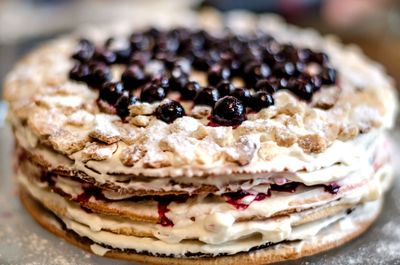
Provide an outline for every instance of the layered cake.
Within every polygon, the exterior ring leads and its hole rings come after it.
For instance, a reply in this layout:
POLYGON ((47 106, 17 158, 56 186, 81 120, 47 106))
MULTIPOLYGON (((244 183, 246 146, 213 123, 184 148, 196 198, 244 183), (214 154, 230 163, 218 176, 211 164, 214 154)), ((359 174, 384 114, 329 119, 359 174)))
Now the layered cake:
POLYGON ((391 144, 385 133, 393 125, 397 102, 392 81, 379 65, 366 58, 356 46, 345 46, 333 37, 323 37, 312 30, 304 30, 287 24, 272 16, 233 13, 225 16, 217 14, 155 25, 122 25, 85 31, 57 39, 44 45, 24 58, 7 77, 5 84, 5 97, 10 106, 9 119, 15 138, 15 167, 22 203, 37 222, 52 232, 77 246, 99 255, 150 264, 264 264, 307 256, 341 245, 364 232, 379 214, 385 190, 390 186, 392 174, 390 155, 391 144))

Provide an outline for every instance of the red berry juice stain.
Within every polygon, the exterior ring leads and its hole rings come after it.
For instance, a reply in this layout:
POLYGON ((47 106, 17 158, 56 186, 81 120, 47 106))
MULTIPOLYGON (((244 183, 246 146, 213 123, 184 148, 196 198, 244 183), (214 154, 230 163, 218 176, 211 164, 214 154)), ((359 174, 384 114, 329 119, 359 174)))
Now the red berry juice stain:
POLYGON ((172 221, 166 216, 166 213, 170 211, 168 208, 168 206, 170 202, 160 202, 159 200, 158 205, 158 207, 159 223, 160 224, 163 226, 169 227, 173 227, 174 225, 172 221))
POLYGON ((243 210, 246 209, 250 206, 252 202, 257 201, 261 201, 270 196, 270 193, 258 193, 250 203, 246 204, 245 204, 241 202, 242 199, 248 196, 254 196, 254 195, 246 191, 241 190, 237 192, 232 192, 223 194, 223 197, 225 197, 227 203, 231 204, 233 206, 237 209, 243 210))
POLYGON ((331 194, 337 194, 339 192, 340 186, 336 183, 332 183, 328 185, 324 185, 324 189, 325 191, 330 193, 331 194))

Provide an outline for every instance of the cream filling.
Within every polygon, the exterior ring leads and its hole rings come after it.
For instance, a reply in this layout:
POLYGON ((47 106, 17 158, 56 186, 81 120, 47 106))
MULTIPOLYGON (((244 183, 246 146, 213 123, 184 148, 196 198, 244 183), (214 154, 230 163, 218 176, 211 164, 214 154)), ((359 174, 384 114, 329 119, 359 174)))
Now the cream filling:
POLYGON ((92 213, 88 213, 81 209, 78 204, 69 202, 60 196, 40 188, 22 176, 19 181, 29 192, 34 198, 45 203, 53 203, 59 210, 55 213, 59 215, 61 211, 63 217, 87 226, 93 231, 110 230, 115 231, 127 229, 141 233, 152 233, 154 237, 168 243, 178 243, 185 239, 196 239, 204 243, 216 245, 221 244, 256 234, 261 234, 264 240, 271 242, 275 242, 281 240, 282 234, 287 235, 294 223, 298 222, 305 213, 292 214, 290 217, 279 218, 263 221, 252 221, 235 223, 235 219, 231 215, 217 212, 210 215, 204 218, 200 218, 191 224, 179 227, 164 227, 160 225, 149 223, 132 221, 126 218, 121 218, 108 216, 92 213))
MULTIPOLYGON (((275 243, 285 240, 312 240, 318 237, 319 232, 340 220, 344 220, 354 224, 353 228, 356 229, 356 223, 352 221, 367 219, 372 213, 376 214, 379 208, 380 201, 376 201, 359 207, 351 214, 347 216, 344 212, 327 218, 296 227, 284 226, 277 227, 276 241, 270 241, 265 239, 263 235, 254 235, 250 237, 245 237, 232 241, 216 245, 204 244, 197 241, 187 240, 177 243, 171 243, 152 238, 121 235, 104 231, 93 231, 86 226, 69 219, 62 218, 68 229, 72 230, 81 236, 88 237, 96 243, 104 244, 113 248, 122 249, 133 249, 139 252, 146 251, 153 254, 160 254, 173 255, 177 257, 182 256, 187 253, 202 253, 206 254, 217 255, 222 253, 230 255, 235 254, 239 252, 248 251, 252 248, 271 242, 275 243)), ((345 230, 349 231, 348 223, 345 230)), ((343 231, 334 231, 334 233, 343 231)))
MULTIPOLYGON (((299 187, 296 193, 276 192, 272 192, 272 196, 261 201, 253 201, 248 208, 239 211, 229 204, 224 202, 216 202, 205 199, 187 204, 172 203, 169 207, 170 211, 165 215, 174 222, 175 226, 184 225, 193 216, 197 218, 200 216, 207 216, 216 212, 223 212, 232 216, 236 219, 243 218, 249 218, 257 216, 269 217, 279 212, 293 209, 300 210, 317 207, 339 199, 344 203, 356 204, 356 203, 374 200, 378 199, 388 185, 391 179, 391 165, 386 165, 373 175, 372 179, 345 192, 339 192, 335 196, 324 191, 324 188, 307 188, 299 187)), ((356 175, 352 177, 355 179, 356 175)))
MULTIPOLYGON (((38 200, 44 202, 49 202, 61 207, 64 217, 78 223, 86 225, 93 231, 109 230, 116 231, 120 229, 129 229, 141 233, 151 233, 155 237, 164 242, 169 243, 176 243, 183 242, 188 239, 195 239, 207 244, 218 245, 223 244, 256 234, 261 235, 264 241, 269 242, 276 242, 286 239, 281 237, 288 236, 288 231, 292 231, 292 226, 301 218, 302 214, 291 214, 290 217, 276 218, 265 221, 256 221, 236 222, 237 217, 242 217, 241 213, 248 210, 232 210, 225 202, 225 207, 221 206, 212 208, 214 205, 209 205, 212 210, 205 214, 197 215, 194 222, 189 216, 180 215, 185 212, 190 212, 190 208, 199 210, 196 203, 190 205, 182 204, 182 209, 177 210, 172 207, 169 216, 176 224, 172 227, 166 227, 156 224, 132 221, 126 218, 107 216, 84 212, 76 203, 68 202, 62 197, 54 193, 47 191, 36 183, 21 174, 19 178, 20 183, 38 200)), ((382 177, 387 171, 383 166, 375 175, 374 180, 358 189, 352 190, 338 201, 322 201, 311 204, 304 203, 296 206, 297 211, 311 207, 318 207, 316 206, 325 207, 341 204, 350 204, 354 205, 365 201, 378 199, 381 195, 381 189, 386 186, 388 179, 382 177), (378 189, 375 187, 383 187, 378 189)), ((278 192, 271 197, 259 202, 253 202, 249 208, 256 203, 261 204, 251 212, 259 210, 258 216, 261 216, 266 211, 262 209, 273 207, 273 205, 281 203, 280 207, 276 208, 284 209, 285 206, 291 208, 290 204, 284 201, 290 197, 298 197, 297 194, 290 194, 283 196, 278 192)), ((291 201, 296 201, 296 198, 292 198, 291 201)), ((208 202, 202 202, 203 206, 208 202)))
MULTIPOLYGON (((260 171, 267 172, 303 172, 305 173, 292 180, 308 182, 307 173, 330 167, 336 164, 342 164, 346 166, 351 170, 356 166, 362 166, 374 150, 374 144, 379 143, 381 132, 375 131, 358 137, 350 141, 335 141, 324 152, 317 154, 306 154, 297 144, 287 148, 285 152, 279 155, 270 161, 257 161, 240 168, 244 171, 248 170, 254 172, 260 171)), ((102 161, 97 161, 91 160, 85 163, 75 159, 75 168, 83 171, 94 177, 101 183, 110 179, 107 173, 116 172, 124 174, 133 174, 138 173, 142 169, 125 167, 119 162, 118 157, 120 150, 118 150, 112 158, 102 161), (87 167, 91 168, 101 173, 95 176, 92 169, 88 171, 87 167)), ((196 178, 191 177, 203 169, 181 167, 173 169, 174 173, 167 168, 159 169, 149 169, 147 175, 155 177, 168 176, 173 177, 176 175, 185 175, 190 183, 196 178)), ((215 186, 220 186, 220 182, 225 183, 231 181, 231 174, 222 174, 218 171, 234 170, 235 166, 224 165, 224 167, 216 166, 217 167, 209 166, 207 169, 208 173, 218 175, 210 179, 215 186)), ((313 175, 313 182, 325 183, 331 175, 320 177, 316 179, 317 175, 313 175)))
MULTIPOLYGON (((378 171, 368 177, 362 175, 361 172, 352 174, 338 184, 342 187, 337 194, 331 194, 325 191, 323 187, 298 187, 295 193, 279 192, 272 191, 272 196, 260 201, 253 201, 248 208, 238 211, 231 205, 225 202, 223 198, 217 196, 211 197, 199 196, 190 199, 184 203, 177 203, 173 202, 167 207, 170 211, 165 214, 170 219, 178 226, 180 222, 184 225, 191 223, 191 219, 204 217, 216 212, 223 212, 231 214, 235 219, 242 218, 252 218, 256 216, 261 216, 268 217, 273 215, 278 212, 295 209, 304 209, 319 206, 340 199, 345 202, 354 203, 361 201, 376 199, 389 185, 392 171, 390 164, 384 164, 378 171)), ((143 216, 154 219, 158 219, 157 202, 153 201, 116 201, 107 203, 107 207, 135 216, 143 216)), ((73 197, 79 196, 81 189, 72 189, 70 184, 66 185, 64 181, 56 182, 57 187, 73 197), (72 190, 75 193, 68 193, 72 190)), ((253 200, 253 196, 248 196, 240 203, 247 203, 253 200)), ((89 202, 97 203, 96 199, 92 197, 89 202)))
MULTIPOLYGON (((368 180, 373 173, 373 165, 369 164, 362 168, 357 171, 349 173, 346 178, 340 180, 335 182, 341 186, 344 185, 356 184, 364 180, 368 180)), ((69 178, 58 175, 54 180, 56 187, 57 187, 74 197, 80 195, 83 191, 82 187, 81 189, 82 184, 69 178)), ((228 187, 230 191, 243 190, 254 192, 264 193, 268 191, 270 187, 269 182, 265 183, 265 180, 255 177, 255 181, 252 181, 251 185, 247 183, 243 183, 239 185, 231 184, 228 187)), ((130 194, 121 194, 120 192, 116 191, 107 190, 103 189, 102 192, 105 197, 109 199, 116 200, 122 200, 133 196, 130 194)), ((217 192, 217 194, 222 194, 226 192, 226 189, 222 189, 217 192)), ((272 182, 273 183, 279 183, 280 180, 272 182)), ((286 182, 286 179, 282 181, 286 182)), ((328 184, 329 182, 325 183, 328 184)))
MULTIPOLYGON (((126 184, 119 181, 129 179, 129 176, 119 176, 105 173, 110 168, 120 171, 119 161, 115 161, 115 157, 104 161, 90 161, 86 164, 77 160, 73 161, 45 147, 38 145, 34 135, 25 128, 14 124, 16 137, 21 146, 33 153, 39 154, 55 168, 60 165, 73 169, 79 170, 94 178, 99 183, 111 182, 122 189, 139 189, 161 191, 183 190, 190 193, 202 185, 211 185, 221 188, 222 193, 228 184, 231 190, 248 190, 261 184, 273 183, 281 180, 301 182, 309 186, 337 181, 344 178, 353 172, 360 170, 372 160, 377 150, 381 150, 386 137, 378 131, 360 136, 353 140, 345 142, 335 141, 324 153, 310 155, 302 153, 297 146, 290 146, 288 154, 281 155, 272 161, 261 163, 259 167, 271 170, 271 173, 255 174, 235 174, 236 183, 232 183, 232 175, 227 174, 205 177, 187 177, 172 178, 177 184, 171 185, 170 179, 149 177, 140 179, 134 179, 126 184), (94 171, 86 166, 92 167, 100 173, 94 171), (276 169, 286 170, 280 172, 276 169)), ((124 199, 131 195, 108 191, 105 195, 111 199, 124 199)))
MULTIPOLYGON (((191 222, 192 217, 198 220, 217 212, 223 212, 233 216, 234 219, 243 218, 251 218, 255 216, 261 216, 268 217, 282 211, 297 209, 305 209, 322 205, 339 199, 344 202, 349 203, 357 203, 361 201, 373 200, 380 196, 383 191, 389 186, 392 169, 391 164, 386 164, 373 174, 367 171, 368 175, 363 175, 362 172, 357 172, 349 176, 338 184, 342 187, 343 191, 339 190, 338 194, 331 194, 325 191, 323 187, 298 187, 295 193, 279 192, 272 191, 272 196, 260 201, 255 201, 250 204, 248 208, 238 211, 231 205, 225 202, 224 198, 216 197, 212 197, 198 196, 189 200, 185 203, 177 203, 173 202, 167 207, 170 211, 166 213, 166 216, 173 221, 176 227, 185 226, 191 222)), ((147 202, 117 201, 108 203, 109 207, 113 208, 136 215, 158 218, 157 207, 157 202, 147 202)), ((244 203, 254 200, 253 196, 246 196, 242 202, 244 203)), ((91 197, 90 201, 96 203, 95 199, 91 197)), ((267 187, 264 191, 266 193, 267 187)))

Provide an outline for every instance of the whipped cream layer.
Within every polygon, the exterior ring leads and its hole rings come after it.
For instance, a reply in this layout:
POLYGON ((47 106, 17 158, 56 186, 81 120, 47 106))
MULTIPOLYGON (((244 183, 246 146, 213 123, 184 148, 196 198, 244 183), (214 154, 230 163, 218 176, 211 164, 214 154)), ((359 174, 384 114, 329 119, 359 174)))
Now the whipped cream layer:
MULTIPOLYGON (((338 211, 327 217, 300 225, 295 225, 302 219, 316 210, 311 210, 300 213, 295 213, 287 216, 259 221, 237 222, 228 215, 221 213, 215 213, 209 216, 206 220, 184 227, 165 228, 159 225, 136 222, 120 218, 115 218, 85 212, 78 206, 53 193, 46 191, 23 177, 19 177, 19 181, 29 192, 34 198, 45 203, 50 202, 61 210, 55 212, 68 228, 81 236, 87 237, 95 243, 100 244, 104 254, 111 248, 126 250, 134 250, 139 253, 146 252, 155 255, 165 255, 177 257, 182 257, 189 253, 196 253, 200 256, 205 255, 217 256, 222 253, 229 255, 249 250, 255 247, 283 241, 308 240, 316 237, 321 230, 337 222, 343 222, 339 227, 351 230, 353 219, 362 219, 364 215, 370 216, 376 214, 378 201, 364 204, 355 208, 354 212, 349 214, 344 210, 338 211), (127 235, 120 232, 130 229, 148 236, 141 236, 127 235), (149 230, 153 235, 147 235, 149 230)), ((349 204, 349 208, 355 207, 356 204, 349 204)), ((325 207, 333 206, 329 204, 325 207)))
MULTIPOLYGON (((281 212, 296 211, 339 205, 355 205, 369 201, 378 199, 387 188, 391 180, 391 166, 387 163, 379 166, 371 177, 359 180, 359 174, 355 174, 338 183, 340 188, 336 194, 327 193, 324 187, 297 187, 294 193, 286 192, 272 191, 270 195, 262 200, 255 200, 255 195, 246 196, 239 202, 248 206, 239 209, 229 203, 222 197, 197 196, 184 202, 171 202, 167 207, 166 217, 174 223, 173 227, 164 227, 153 222, 158 220, 159 216, 157 202, 152 200, 136 201, 125 200, 109 202, 102 202, 93 197, 87 200, 93 204, 105 204, 119 214, 114 217, 108 217, 85 213, 77 206, 71 207, 74 203, 68 203, 60 196, 50 192, 47 183, 39 181, 35 178, 31 178, 20 172, 20 182, 38 201, 56 201, 68 209, 69 217, 92 228, 96 231, 103 229, 109 230, 132 229, 150 234, 167 242, 179 242, 184 239, 190 239, 195 238, 206 243, 216 243, 220 240, 229 241, 237 235, 234 228, 228 229, 238 222, 242 225, 240 230, 250 234, 255 232, 248 225, 250 221, 240 222, 240 220, 261 220, 253 222, 255 227, 264 231, 261 225, 269 217, 281 212), (134 221, 125 221, 130 217, 135 220, 132 216, 137 216, 142 218, 149 218, 150 223, 146 223, 134 221)), ((63 180, 54 185, 72 198, 76 198, 84 194, 82 189, 75 187, 70 182, 63 180)))
MULTIPOLYGON (((387 187, 390 180, 392 167, 386 163, 377 168, 377 171, 370 175, 361 175, 362 172, 357 172, 349 176, 345 179, 336 183, 338 191, 334 193, 327 192, 325 186, 310 186, 310 187, 299 185, 293 192, 277 191, 271 190, 270 185, 259 185, 250 190, 253 192, 237 201, 237 203, 246 207, 238 212, 235 206, 227 203, 229 197, 214 195, 215 196, 201 195, 190 198, 183 202, 175 202, 172 200, 168 205, 169 212, 166 214, 174 223, 200 216, 217 211, 227 211, 237 218, 269 217, 280 212, 296 209, 298 207, 304 209, 321 205, 340 199, 341 201, 358 202, 365 200, 377 199, 387 187), (255 200, 258 193, 271 194, 264 199, 259 201, 255 200)), ((121 199, 116 201, 103 201, 90 193, 86 194, 80 183, 66 178, 58 177, 51 180, 53 184, 51 188, 56 188, 64 194, 66 194, 73 200, 79 200, 80 196, 88 197, 88 202, 94 205, 106 203, 111 208, 116 208, 122 210, 128 214, 145 217, 157 220, 158 214, 157 201, 151 200, 144 200, 134 201, 121 199)), ((48 186, 47 182, 41 182, 41 186, 48 186)), ((38 182, 38 177, 34 177, 34 182, 38 182)), ((25 175, 29 173, 24 169, 25 175)))
MULTIPOLYGON (((256 236, 241 239, 231 242, 218 245, 200 244, 195 242, 185 241, 178 244, 164 243, 164 242, 148 238, 141 238, 116 235, 112 233, 102 231, 98 232, 94 232, 85 226, 70 220, 63 219, 67 227, 80 235, 88 237, 96 243, 105 245, 119 249, 134 249, 137 251, 148 251, 153 254, 164 254, 171 255, 178 257, 184 256, 188 253, 199 253, 210 254, 214 256, 220 255, 221 253, 230 255, 248 251, 255 247, 262 246, 264 241, 262 237, 256 236)), ((347 217, 345 212, 320 220, 290 229, 290 232, 285 236, 284 231, 281 235, 281 240, 274 243, 280 242, 283 240, 293 241, 298 240, 312 240, 318 237, 318 234, 330 226, 334 225, 341 230, 335 230, 339 234, 344 230, 348 233, 356 229, 357 221, 367 220, 379 212, 381 201, 376 201, 354 209, 356 210, 347 217)))

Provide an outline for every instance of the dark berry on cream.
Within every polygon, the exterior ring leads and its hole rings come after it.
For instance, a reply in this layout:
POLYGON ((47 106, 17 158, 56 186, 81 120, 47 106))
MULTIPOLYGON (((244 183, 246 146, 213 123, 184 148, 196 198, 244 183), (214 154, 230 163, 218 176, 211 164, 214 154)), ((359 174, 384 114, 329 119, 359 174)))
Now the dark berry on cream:
POLYGON ((185 111, 181 104, 173 100, 169 100, 169 101, 161 103, 156 109, 155 112, 157 119, 161 120, 167 123, 171 123, 177 119, 178 118, 185 116, 185 111))
POLYGON ((227 80, 223 80, 225 81, 221 81, 216 87, 220 95, 220 96, 224 96, 229 95, 235 90, 235 86, 229 81, 227 80))
POLYGON ((277 91, 278 87, 278 85, 272 84, 269 79, 262 79, 258 81, 257 82, 255 88, 256 91, 265 91, 271 94, 275 93, 277 91))
POLYGON ((265 91, 259 91, 252 96, 251 107, 254 111, 259 111, 264 108, 268 108, 270 106, 274 104, 274 100, 271 94, 265 91))
POLYGON ((229 79, 230 75, 231 74, 229 69, 227 67, 220 65, 216 64, 212 66, 211 67, 208 72, 207 75, 208 84, 214 86, 218 85, 221 81, 229 79))
POLYGON ((129 93, 128 91, 124 91, 123 93, 116 102, 115 106, 118 116, 119 116, 123 119, 125 119, 129 114, 129 106, 134 104, 137 102, 137 98, 129 93))
POLYGON ((154 102, 163 100, 166 96, 166 92, 164 88, 156 83, 150 82, 143 87, 140 96, 140 100, 144 102, 152 103, 154 102))
POLYGON ((124 91, 124 87, 122 83, 120 82, 107 82, 100 88, 99 95, 99 99, 104 101, 110 104, 110 105, 114 105, 117 101, 124 91))
POLYGON ((220 125, 227 126, 236 126, 241 124, 245 119, 245 108, 242 102, 238 99, 232 96, 225 96, 217 101, 213 109, 212 117, 212 121, 220 125))
POLYGON ((79 42, 79 43, 78 47, 76 51, 71 57, 81 62, 88 62, 93 57, 95 50, 95 44, 90 41, 86 39, 81 39, 79 42))
POLYGON ((129 64, 135 64, 140 66, 144 68, 151 58, 151 53, 147 51, 139 51, 141 52, 136 52, 131 55, 130 56, 128 59, 129 64))
POLYGON ((97 88, 101 87, 104 83, 111 80, 112 78, 112 74, 110 69, 106 64, 99 62, 94 62, 96 63, 92 63, 89 65, 89 69, 90 73, 86 81, 90 87, 91 86, 97 88))
POLYGON ((129 62, 131 55, 132 51, 130 47, 125 48, 121 49, 114 51, 114 52, 116 56, 116 63, 124 64, 129 63, 129 62))
POLYGON ((297 53, 299 61, 304 63, 308 63, 313 54, 312 50, 308 48, 300 48, 302 49, 298 49, 297 53))
POLYGON ((196 96, 197 92, 201 90, 201 87, 199 83, 195 81, 191 81, 187 83, 186 84, 181 90, 181 98, 185 100, 191 100, 196 96))
MULTIPOLYGON (((273 94, 282 89, 290 91, 301 100, 311 101, 313 94, 322 88, 337 84, 337 71, 332 66, 326 53, 314 51, 308 48, 298 48, 292 44, 279 42, 267 34, 260 32, 247 35, 236 35, 232 32, 222 35, 212 35, 203 30, 194 31, 186 28, 177 28, 169 30, 151 28, 146 30, 136 31, 124 40, 111 37, 99 45, 86 39, 80 40, 76 50, 71 56, 76 63, 69 73, 69 79, 84 82, 91 88, 100 90, 99 99, 112 105, 119 116, 123 119, 128 115, 128 107, 137 100, 133 95, 140 89, 139 100, 150 103, 159 102, 168 96, 182 100, 192 100, 195 105, 207 105, 213 107, 210 125, 235 126, 243 121, 247 108, 258 111, 274 104, 273 94), (190 81, 193 71, 201 74, 205 77, 207 86, 202 88, 197 81, 190 81), (120 82, 111 82, 114 74, 121 68, 120 82), (235 88, 236 81, 243 81, 245 88, 235 88)), ((160 111, 159 118, 167 122, 173 121, 174 114, 162 116, 160 111)), ((179 110, 178 106, 174 103, 169 104, 179 110)), ((203 80, 199 79, 202 85, 203 80)))
POLYGON ((326 53, 322 52, 315 52, 317 53, 312 53, 311 58, 310 56, 310 61, 314 62, 322 66, 326 65, 329 60, 329 56, 326 53))
POLYGON ((288 89, 300 98, 306 101, 310 101, 312 98, 315 88, 314 84, 312 82, 309 78, 306 78, 302 79, 293 79, 289 81, 288 89))
POLYGON ((245 66, 244 71, 243 77, 247 85, 254 86, 258 80, 268 77, 271 73, 271 71, 268 65, 263 63, 255 62, 251 62, 245 66))
POLYGON ((218 90, 215 88, 210 86, 202 88, 200 91, 198 91, 194 99, 194 103, 197 105, 203 105, 214 106, 215 102, 216 103, 220 96, 218 90))
POLYGON ((169 80, 171 90, 176 90, 178 91, 182 89, 188 82, 188 76, 186 72, 180 67, 175 67, 171 72, 171 76, 169 80))
POLYGON ((245 88, 236 88, 230 95, 240 100, 246 107, 250 105, 251 104, 251 100, 252 98, 251 94, 249 90, 245 88))
POLYGON ((296 72, 296 65, 291 62, 283 62, 275 64, 275 65, 273 69, 273 73, 275 76, 283 78, 284 77, 289 77, 295 74, 296 72))
POLYGON ((145 75, 144 71, 140 66, 136 65, 131 65, 124 71, 121 77, 121 80, 126 88, 130 90, 133 90, 143 85, 148 81, 148 77, 145 75))
POLYGON ((322 70, 320 76, 323 84, 326 85, 333 85, 336 83, 336 79, 337 73, 335 69, 331 68, 325 68, 323 69, 322 70))
POLYGON ((94 55, 94 60, 102 62, 109 65, 115 63, 117 59, 117 57, 115 53, 107 49, 103 48, 96 48, 94 55))
POLYGON ((88 78, 90 74, 90 71, 88 65, 79 63, 77 63, 71 70, 69 73, 69 78, 76 81, 85 82, 88 78))

